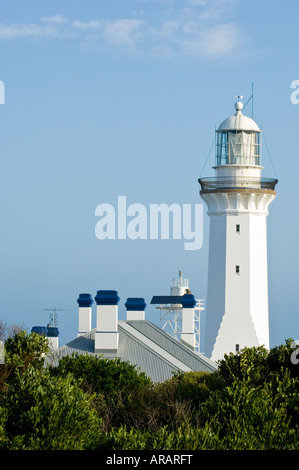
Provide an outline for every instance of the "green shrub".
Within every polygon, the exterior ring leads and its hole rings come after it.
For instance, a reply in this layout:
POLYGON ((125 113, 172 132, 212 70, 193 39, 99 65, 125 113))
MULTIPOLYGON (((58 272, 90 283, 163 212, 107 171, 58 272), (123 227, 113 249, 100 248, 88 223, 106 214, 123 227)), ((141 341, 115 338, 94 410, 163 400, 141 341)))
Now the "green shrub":
POLYGON ((5 365, 13 367, 15 369, 25 370, 30 365, 40 369, 44 364, 45 356, 49 351, 49 347, 47 338, 36 333, 27 334, 27 331, 21 331, 12 337, 7 338, 5 342, 5 365))
POLYGON ((61 358, 57 367, 51 367, 52 374, 58 376, 65 376, 71 373, 80 383, 85 390, 103 394, 107 400, 113 399, 120 391, 124 396, 136 391, 146 385, 150 385, 151 381, 143 372, 139 372, 136 367, 127 362, 117 359, 109 359, 97 356, 75 354, 61 358))
POLYGON ((0 398, 5 389, 8 380, 13 380, 16 371, 24 371, 31 365, 37 368, 43 367, 45 360, 45 356, 49 350, 48 340, 43 336, 33 333, 27 334, 27 331, 19 331, 14 336, 6 338, 5 345, 5 360, 4 364, 0 364, 0 398))
POLYGON ((76 355, 63 357, 59 362, 58 367, 50 367, 52 376, 60 377, 64 377, 71 373, 79 385, 85 392, 95 394, 94 403, 102 420, 103 429, 106 430, 125 424, 140 427, 145 420, 144 413, 144 404, 146 400, 145 396, 149 396, 153 385, 151 381, 145 374, 129 363, 118 359, 108 359, 97 356, 83 355, 74 354, 76 355))
POLYGON ((299 395, 298 366, 290 360, 293 350, 291 340, 269 351, 264 348, 246 348, 239 353, 225 356, 215 373, 200 372, 175 373, 171 379, 159 384, 153 384, 146 375, 130 364, 119 359, 111 360, 96 356, 82 355, 67 356, 61 359, 57 367, 45 366, 44 358, 48 348, 46 338, 21 332, 6 341, 6 361, 0 368, 0 449, 69 450, 89 449, 106 450, 229 450, 276 450, 298 449, 299 395))
POLYGON ((267 364, 268 350, 263 347, 253 347, 251 348, 245 348, 238 353, 234 354, 232 353, 224 355, 224 359, 219 361, 218 366, 218 372, 219 374, 227 385, 231 385, 236 381, 249 381, 254 385, 260 384, 267 380, 269 375, 269 370, 267 364))
POLYGON ((9 443, 6 447, 12 449, 40 449, 45 450, 68 449, 81 449, 88 445, 93 438, 93 434, 99 430, 99 421, 96 413, 92 406, 92 399, 80 389, 71 376, 54 378, 45 370, 40 370, 30 367, 24 373, 17 372, 15 380, 10 383, 9 388, 4 398, 3 403, 7 413, 5 427, 5 435, 9 443))
POLYGON ((288 405, 291 394, 298 404, 298 394, 296 390, 296 380, 290 378, 287 372, 283 381, 267 382, 255 388, 249 381, 236 381, 233 385, 215 393, 209 397, 202 407, 202 412, 206 418, 206 422, 213 432, 218 434, 223 447, 227 449, 242 449, 246 450, 259 449, 293 449, 297 447, 296 430, 290 426, 290 417, 288 413, 288 405))

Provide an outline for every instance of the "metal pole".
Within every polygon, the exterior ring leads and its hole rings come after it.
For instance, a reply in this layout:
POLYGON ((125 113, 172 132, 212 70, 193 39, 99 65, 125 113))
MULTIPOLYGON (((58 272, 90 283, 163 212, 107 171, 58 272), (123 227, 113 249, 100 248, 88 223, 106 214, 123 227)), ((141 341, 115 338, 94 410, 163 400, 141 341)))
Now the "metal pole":
POLYGON ((252 119, 253 117, 253 103, 254 97, 253 99, 254 94, 253 96, 253 91, 254 83, 252 83, 252 119))

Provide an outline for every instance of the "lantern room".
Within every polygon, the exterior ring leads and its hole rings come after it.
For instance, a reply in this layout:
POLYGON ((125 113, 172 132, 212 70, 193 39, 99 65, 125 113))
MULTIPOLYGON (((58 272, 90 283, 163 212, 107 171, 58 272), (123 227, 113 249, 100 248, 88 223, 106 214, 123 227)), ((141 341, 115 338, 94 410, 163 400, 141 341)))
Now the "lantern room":
POLYGON ((216 131, 216 166, 230 165, 247 166, 261 166, 261 131, 254 120, 242 114, 243 104, 240 100, 235 103, 236 114, 224 120, 216 131))

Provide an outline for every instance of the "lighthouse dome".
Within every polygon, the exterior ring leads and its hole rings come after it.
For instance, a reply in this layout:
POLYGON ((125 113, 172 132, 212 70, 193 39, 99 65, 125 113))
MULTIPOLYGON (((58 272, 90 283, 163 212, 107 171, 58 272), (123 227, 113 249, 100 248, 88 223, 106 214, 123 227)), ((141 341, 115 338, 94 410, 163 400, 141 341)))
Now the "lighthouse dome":
POLYGON ((228 165, 255 166, 260 166, 261 155, 260 152, 260 141, 261 131, 255 121, 242 113, 243 105, 242 101, 238 100, 235 104, 235 114, 224 120, 216 131, 217 138, 216 147, 216 166, 228 165))
POLYGON ((218 128, 219 131, 241 130, 246 131, 251 131, 260 132, 259 128, 255 121, 249 117, 242 114, 243 104, 241 101, 237 101, 235 104, 236 113, 223 121, 218 128))

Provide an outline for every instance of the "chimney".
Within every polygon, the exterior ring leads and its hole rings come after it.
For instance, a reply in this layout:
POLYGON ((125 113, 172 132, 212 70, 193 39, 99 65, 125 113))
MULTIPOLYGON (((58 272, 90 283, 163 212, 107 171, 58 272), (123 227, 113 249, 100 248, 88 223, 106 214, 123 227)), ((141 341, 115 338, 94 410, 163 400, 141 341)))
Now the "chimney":
POLYGON ((189 290, 187 293, 183 295, 181 299, 182 309, 182 326, 181 341, 190 348, 194 350, 196 345, 195 338, 194 319, 195 317, 194 312, 194 308, 196 305, 196 300, 189 290))
POLYGON ((31 330, 31 333, 36 333, 41 336, 45 336, 47 338, 50 349, 51 350, 57 350, 59 346, 59 332, 58 328, 49 324, 45 327, 46 326, 33 326, 31 330))
POLYGON ((116 290, 98 290, 95 299, 97 306, 96 332, 95 335, 95 352, 100 351, 116 351, 118 347, 119 336, 118 329, 118 304, 120 299, 116 290))
POLYGON ((127 320, 145 320, 145 312, 146 304, 144 299, 142 298, 128 298, 125 304, 125 306, 127 310, 127 320))
POLYGON ((91 325, 92 309, 93 299, 91 295, 87 293, 82 293, 77 300, 77 302, 79 306, 79 321, 78 332, 77 336, 80 336, 87 332, 91 330, 91 325))
POLYGON ((51 350, 57 350, 59 346, 59 331, 57 327, 51 325, 47 325, 47 334, 46 334, 48 341, 49 346, 51 350))

